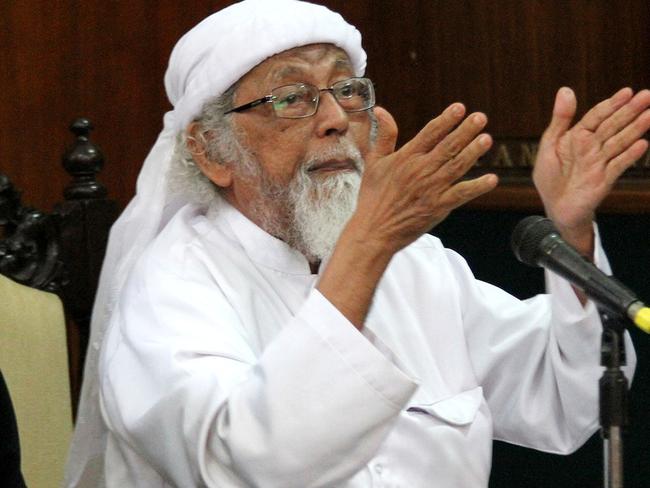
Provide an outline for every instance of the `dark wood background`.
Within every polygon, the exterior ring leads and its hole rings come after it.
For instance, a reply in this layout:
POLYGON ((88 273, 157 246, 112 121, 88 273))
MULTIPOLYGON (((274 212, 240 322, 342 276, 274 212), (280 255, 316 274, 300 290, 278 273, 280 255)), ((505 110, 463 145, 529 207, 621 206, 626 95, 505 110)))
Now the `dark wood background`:
MULTIPOLYGON (((489 131, 498 139, 537 139, 548 121, 556 89, 566 84, 576 90, 580 112, 624 86, 650 87, 650 5, 647 0, 629 1, 581 0, 552 0, 542 1, 328 0, 320 2, 337 10, 361 30, 369 59, 368 75, 377 83, 379 102, 393 113, 400 127, 400 142, 408 140, 432 117, 453 101, 463 101, 470 110, 483 110, 490 117, 489 131)), ((161 127, 163 113, 169 109, 162 81, 168 58, 176 39, 206 15, 231 2, 206 0, 106 2, 96 0, 40 2, 5 1, 0 3, 0 170, 10 176, 29 204, 48 210, 60 199, 67 180, 59 159, 70 138, 66 125, 83 114, 95 123, 94 138, 107 156, 107 167, 100 177, 121 207, 132 197, 139 168, 161 127)), ((485 263, 485 258, 495 259, 510 252, 497 236, 503 237, 520 212, 540 210, 534 194, 526 184, 506 185, 450 219, 436 232, 467 255, 480 277, 493 280, 516 293, 526 291, 521 281, 485 263), (507 212, 493 213, 495 207, 507 212)), ((650 261, 647 227, 650 210, 650 175, 643 169, 618 190, 605 210, 618 215, 605 216, 606 237, 617 273, 631 278, 634 286, 650 295, 649 285, 635 270, 648 268, 650 261)), ((571 486, 599 486, 600 458, 597 446, 569 462, 496 445, 493 486, 571 486)), ((650 350, 647 337, 636 337, 640 353, 640 365, 633 391, 636 395, 632 447, 628 449, 628 486, 647 486, 650 481, 649 463, 643 461, 650 437, 643 402, 648 396, 650 350)))
MULTIPOLYGON (((537 138, 547 123, 556 89, 564 84, 576 89, 581 111, 626 85, 637 89, 650 86, 650 5, 647 1, 565 0, 533 1, 329 0, 321 2, 339 11, 362 31, 369 58, 368 75, 377 82, 379 102, 391 110, 399 124, 401 142, 413 136, 428 120, 453 101, 463 101, 470 110, 484 110, 490 118, 489 131, 497 138, 537 138)), ((0 2, 0 170, 5 171, 39 208, 50 208, 58 199, 66 178, 59 168, 58 156, 69 138, 66 126, 76 117, 84 115, 96 123, 94 138, 103 149, 109 161, 102 178, 122 207, 131 198, 139 168, 161 127, 163 113, 169 108, 162 81, 170 51, 178 37, 210 12, 233 2, 212 0, 115 2, 60 0, 53 2, 0 2)))

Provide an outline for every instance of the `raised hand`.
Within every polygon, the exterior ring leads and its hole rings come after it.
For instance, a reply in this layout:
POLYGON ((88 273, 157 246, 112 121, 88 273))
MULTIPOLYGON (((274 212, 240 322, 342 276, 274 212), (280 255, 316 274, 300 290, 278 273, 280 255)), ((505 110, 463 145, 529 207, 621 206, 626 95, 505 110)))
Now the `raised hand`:
POLYGON ((592 222, 597 207, 608 194, 620 175, 638 159, 648 147, 648 142, 641 137, 650 129, 650 90, 644 90, 634 95, 631 89, 625 88, 593 107, 581 120, 571 127, 577 104, 573 91, 568 88, 561 88, 556 96, 552 119, 541 140, 533 175, 533 179, 543 201, 547 215, 552 219, 564 237, 585 254, 590 254, 593 243, 592 222))
POLYGON ((397 151, 394 150, 397 134, 397 127, 391 115, 383 108, 375 107, 379 127, 374 149, 367 157, 356 210, 340 237, 333 254, 321 276, 317 288, 330 302, 358 328, 362 328, 377 285, 394 254, 426 232, 446 217, 451 210, 494 188, 497 183, 496 175, 485 175, 474 180, 459 181, 478 158, 488 150, 492 142, 491 137, 481 133, 487 122, 486 116, 478 112, 463 119, 466 110, 462 104, 455 103, 426 125, 417 136, 397 151))
POLYGON ((360 191, 357 209, 351 225, 364 225, 373 230, 370 240, 395 252, 411 242, 440 222, 454 209, 495 187, 497 182, 496 175, 486 175, 477 179, 458 181, 490 147, 493 140, 488 134, 480 134, 488 121, 483 113, 474 113, 463 120, 465 109, 462 104, 456 103, 447 108, 441 115, 431 121, 410 141, 397 151, 394 151, 397 129, 394 121, 387 111, 379 107, 374 110, 380 127, 374 150, 366 159, 366 166, 360 191))

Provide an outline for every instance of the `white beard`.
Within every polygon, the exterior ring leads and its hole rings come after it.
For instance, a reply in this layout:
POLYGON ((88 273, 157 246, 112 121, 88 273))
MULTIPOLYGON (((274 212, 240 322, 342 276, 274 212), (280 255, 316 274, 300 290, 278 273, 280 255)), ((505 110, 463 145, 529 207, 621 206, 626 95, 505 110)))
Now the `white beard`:
MULTIPOLYGON (((248 173, 247 177, 256 179, 260 190, 259 196, 250 208, 254 219, 264 230, 277 237, 302 253, 311 262, 321 261, 331 254, 342 231, 355 210, 364 163, 360 153, 354 144, 344 139, 334 146, 323 152, 313 155, 302 165, 288 185, 283 185, 271 180, 259 163, 251 165, 249 160, 244 162, 248 168, 256 167, 255 174, 248 173), (314 175, 309 173, 309 168, 332 159, 349 159, 354 162, 355 171, 337 172, 331 175, 314 175)), ((244 155, 247 160, 251 155, 244 155)))
POLYGON ((300 249, 310 262, 315 261, 321 261, 332 253, 342 231, 356 208, 358 193, 361 181, 361 175, 357 171, 340 173, 327 177, 322 181, 318 181, 301 171, 292 182, 289 195, 293 210, 295 238, 293 245, 300 249))

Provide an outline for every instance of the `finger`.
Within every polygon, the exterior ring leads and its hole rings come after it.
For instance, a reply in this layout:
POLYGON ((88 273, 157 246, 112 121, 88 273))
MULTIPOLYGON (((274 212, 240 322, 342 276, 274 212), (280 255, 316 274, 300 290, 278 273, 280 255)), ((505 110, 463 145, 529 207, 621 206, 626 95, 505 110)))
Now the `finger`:
MULTIPOLYGON (((459 157, 472 142, 476 140, 477 136, 487 123, 487 117, 481 113, 474 113, 467 117, 460 125, 443 139, 430 153, 432 157, 433 168, 436 169, 442 165, 452 161, 458 162, 459 157)), ((488 139, 483 138, 482 141, 487 142, 490 140, 488 135, 488 139)), ((465 155, 473 153, 471 152, 465 154, 465 155)), ((476 148, 476 144, 472 147, 476 148)))
POLYGON ((391 114, 385 108, 376 105, 373 110, 376 120, 376 132, 369 158, 378 158, 394 153, 396 144, 398 132, 397 124, 391 114))
POLYGON ((498 183, 498 177, 494 174, 487 174, 477 178, 459 182, 452 186, 442 194, 439 201, 443 206, 452 210, 494 189, 498 183))
POLYGON ((551 120, 542 137, 542 143, 550 143, 554 144, 559 137, 568 130, 575 115, 577 103, 574 91, 567 87, 561 87, 556 94, 551 120))
POLYGON ((465 113, 465 108, 463 104, 459 103, 454 103, 448 107, 437 117, 432 120, 412 139, 399 150, 404 152, 406 156, 429 152, 434 147, 460 122, 465 113))
POLYGON ((626 87, 620 90, 611 97, 601 102, 596 105, 586 113, 579 123, 583 127, 592 132, 596 131, 600 124, 604 121, 630 100, 632 98, 633 92, 631 89, 626 87))
POLYGON ((626 150, 608 163, 606 169, 606 181, 610 186, 614 184, 618 178, 642 156, 648 148, 649 144, 647 140, 642 139, 637 141, 626 150))
POLYGON ((635 95, 631 100, 620 108, 613 114, 601 123, 596 132, 596 136, 602 141, 606 141, 627 126, 639 116, 642 112, 650 107, 650 90, 643 90, 635 95))
POLYGON ((474 165, 478 158, 487 152, 492 143, 492 139, 490 135, 486 134, 480 134, 455 157, 446 162, 442 165, 442 169, 449 175, 451 181, 455 181, 461 177, 474 165))
POLYGON ((626 150, 646 133, 650 128, 650 110, 646 110, 632 122, 628 124, 625 128, 612 137, 607 140, 603 146, 602 150, 607 160, 614 158, 626 150))

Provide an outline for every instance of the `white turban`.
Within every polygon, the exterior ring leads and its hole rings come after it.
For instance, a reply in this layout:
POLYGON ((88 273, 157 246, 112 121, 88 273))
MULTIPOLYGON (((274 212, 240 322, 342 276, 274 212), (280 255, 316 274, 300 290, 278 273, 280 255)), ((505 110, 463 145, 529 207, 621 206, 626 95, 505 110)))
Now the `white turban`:
POLYGON ((270 56, 298 46, 319 43, 331 43, 340 47, 349 55, 356 77, 364 74, 367 56, 361 47, 361 36, 357 29, 346 23, 340 15, 320 6, 308 3, 288 0, 249 0, 231 6, 208 17, 181 38, 171 54, 169 67, 165 76, 165 87, 176 116, 176 129, 182 129, 198 115, 203 105, 207 100, 223 93, 246 73, 270 56))
POLYGON ((173 50, 165 77, 165 87, 173 109, 164 115, 164 127, 144 163, 137 182, 136 194, 112 228, 95 303, 81 395, 76 425, 65 474, 65 487, 104 487, 103 461, 106 444, 106 431, 99 408, 99 381, 97 368, 102 339, 120 290, 133 265, 143 250, 156 236, 178 209, 190 199, 177 194, 172 197, 168 190, 167 178, 177 134, 199 115, 206 102, 219 96, 254 67, 269 57, 295 47, 317 43, 331 43, 343 49, 349 57, 356 76, 363 76, 367 57, 361 46, 361 34, 339 15, 322 6, 294 0, 244 0, 209 16, 182 37, 173 50))

